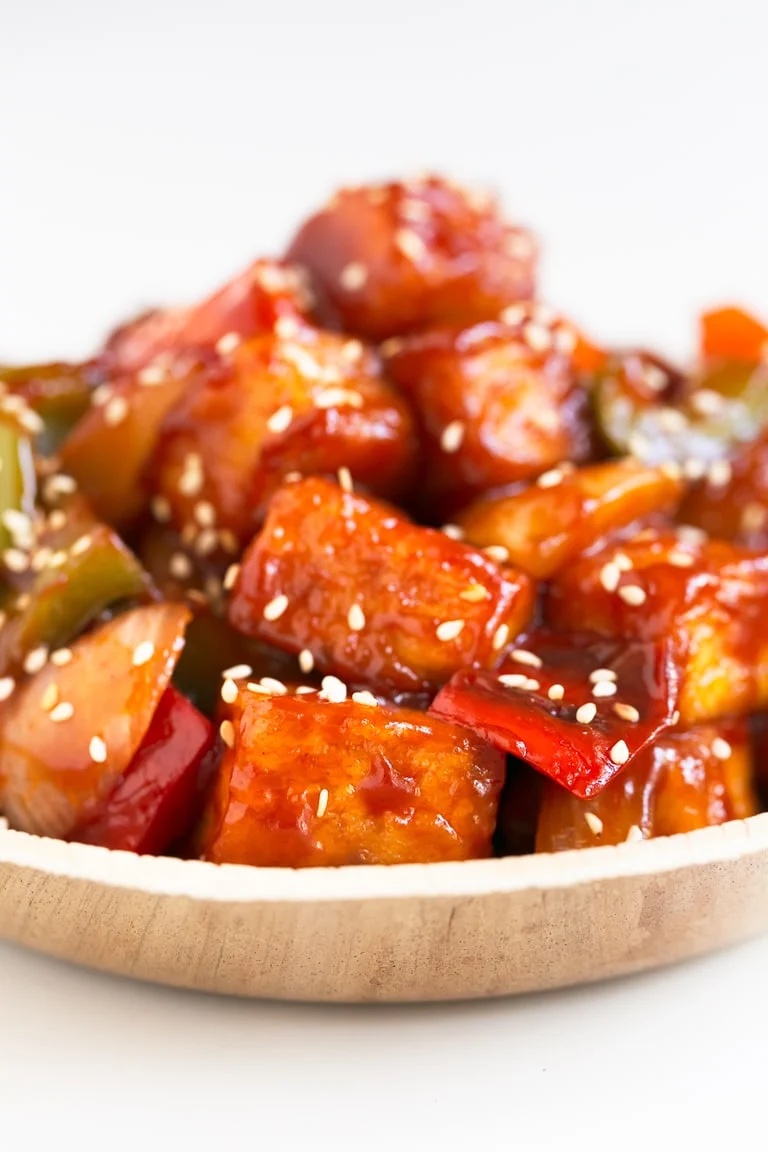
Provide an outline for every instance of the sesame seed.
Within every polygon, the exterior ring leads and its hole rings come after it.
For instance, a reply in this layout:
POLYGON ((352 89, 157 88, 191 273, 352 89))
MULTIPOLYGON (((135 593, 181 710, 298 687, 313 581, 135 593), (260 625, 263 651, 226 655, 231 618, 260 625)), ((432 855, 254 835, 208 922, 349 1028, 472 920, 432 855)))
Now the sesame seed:
POLYGON ((563 685, 559 683, 554 683, 548 688, 547 695, 550 700, 554 702, 563 700, 565 693, 565 689, 563 685))
POLYGON ((89 756, 94 763, 102 763, 106 762, 107 756, 107 747, 105 742, 100 736, 93 736, 89 743, 89 756))
POLYGON ((593 683, 592 692, 594 698, 607 698, 615 695, 617 691, 617 686, 613 681, 604 680, 593 683))
POLYGON ((342 287, 347 291, 353 292, 362 288, 368 280, 368 270, 365 264, 359 261, 352 261, 345 266, 340 272, 339 281, 342 287))
POLYGON ((479 603, 489 598, 490 594, 485 586, 477 583, 473 583, 459 593, 459 598, 470 603, 479 603))
POLYGON ((31 547, 31 543, 34 538, 33 526, 30 517, 18 509, 9 508, 4 510, 0 519, 5 527, 7 528, 13 537, 22 537, 27 545, 31 547))
POLYGON ((83 554, 89 550, 92 544, 92 537, 88 534, 84 534, 77 539, 71 546, 69 550, 71 556, 76 556, 83 554))
POLYGON ((725 402, 724 397, 720 394, 711 389, 704 388, 694 392, 689 401, 691 408, 698 414, 705 416, 719 414, 723 409, 725 402))
POLYGON ((162 362, 154 362, 139 371, 137 378, 139 384, 144 387, 152 387, 164 384, 168 377, 167 368, 162 362))
POLYGON ((608 562, 601 568, 599 580, 602 586, 609 593, 615 592, 618 587, 621 576, 621 572, 617 565, 613 562, 608 562))
POLYGON ((531 321, 524 324, 522 331, 523 338, 529 347, 535 352, 543 352, 548 351, 551 347, 552 339, 550 331, 543 325, 531 321))
POLYGON ((289 598, 284 594, 279 594, 266 604, 262 613, 264 619, 270 622, 278 620, 285 612, 289 605, 289 598))
POLYGON ((321 687, 322 693, 327 700, 332 703, 340 703, 345 701, 347 697, 347 687, 341 680, 332 675, 328 675, 322 678, 321 687))
POLYGON ((266 426, 268 431, 275 434, 279 434, 285 432, 293 421, 294 412, 291 406, 286 404, 275 410, 269 417, 266 422, 266 426))
POLYGON ((701 529, 692 525, 679 525, 676 530, 676 535, 680 541, 694 547, 699 546, 705 543, 707 539, 707 534, 701 529))
POLYGON ((483 549, 484 553, 491 559, 501 564, 506 563, 509 559, 509 551, 506 547, 499 545, 489 545, 483 549))
POLYGON ((573 330, 562 326, 557 328, 554 334, 553 341, 556 351, 564 355, 569 355, 574 352, 578 341, 576 334, 573 330))
POLYGON ((195 521, 202 527, 210 527, 214 525, 216 520, 216 510, 213 504, 209 501, 201 500, 194 505, 193 514, 195 521))
POLYGON ((499 651, 505 646, 509 639, 510 633, 509 624, 503 623, 498 626, 493 635, 492 640, 492 650, 499 651))
POLYGON ((68 648, 64 647, 55 650, 50 656, 50 662, 58 667, 63 667, 70 663, 72 659, 72 651, 68 648))
POLYGON ((171 520, 172 511, 170 503, 168 499, 161 495, 155 495, 150 502, 150 508, 154 519, 159 523, 165 523, 171 520))
POLYGON ((675 461, 663 461, 658 467, 660 472, 665 476, 674 481, 679 481, 683 475, 683 471, 680 465, 675 461))
POLYGON ((554 487, 560 484, 564 478, 564 474, 561 469, 556 468, 548 471, 539 476, 536 481, 536 485, 541 488, 549 488, 554 487))
POLYGON ((609 756, 613 764, 622 765, 626 764, 629 759, 630 755, 628 746, 624 740, 620 740, 610 749, 609 756))
POLYGON ((342 346, 340 350, 340 356, 343 361, 348 364, 355 364, 361 359, 364 353, 364 347, 361 341, 354 339, 347 339, 342 346))
POLYGON ((308 674, 314 669, 314 657, 312 651, 306 648, 301 650, 298 656, 298 661, 300 669, 304 674, 308 674))
POLYGON ((228 678, 223 681, 220 692, 221 697, 224 702, 228 704, 234 703, 238 697, 239 691, 237 685, 234 680, 228 678))
POLYGON ((438 640, 448 642, 457 638, 461 633, 465 625, 465 621, 461 619, 455 619, 442 622, 436 627, 436 635, 438 640))
POLYGON ((204 528, 194 540, 194 550, 196 554, 201 557, 205 557, 211 555, 216 549, 218 542, 218 535, 214 528, 204 528))
POLYGON ((602 820, 594 813, 588 811, 584 813, 584 818, 590 830, 595 836, 599 836, 602 834, 604 826, 602 820))
POLYGON ((352 701, 360 705, 371 707, 378 707, 379 702, 373 694, 367 690, 361 690, 353 693, 351 697, 352 701))
POLYGON ((321 410, 345 406, 357 409, 362 409, 364 405, 363 397, 359 392, 352 389, 341 387, 328 387, 317 393, 314 397, 314 406, 321 410))
POLYGON ((684 431, 688 427, 688 422, 685 416, 680 410, 665 406, 659 409, 657 415, 657 420, 661 429, 670 433, 676 433, 684 431))
POLYGON ((221 722, 219 729, 219 735, 226 746, 231 749, 235 746, 235 731, 234 726, 231 720, 226 719, 221 722))
POLYGON ((199 494, 203 486, 204 481, 202 459, 198 453, 188 453, 185 457, 178 483, 178 489, 181 494, 189 497, 193 497, 199 494))
POLYGON ((19 420, 24 430, 34 436, 38 435, 44 430, 45 426, 44 422, 38 413, 29 408, 21 408, 17 414, 19 420))
POLYGON ((55 509, 48 517, 47 523, 49 528, 53 531, 59 531, 66 525, 67 521, 66 513, 60 509, 55 509))
POLYGON ((399 252, 407 259, 415 264, 420 263, 427 254, 426 246, 417 233, 408 228, 401 228, 396 231, 394 239, 395 245, 399 252))
POLYGON ((329 793, 327 788, 323 788, 320 790, 316 812, 317 818, 322 818, 326 813, 329 797, 329 793))
POLYGON ((113 396, 105 406, 103 412, 104 423, 110 426, 117 426, 125 420, 128 414, 129 408, 127 400, 124 396, 113 396))
POLYGON ((352 493, 354 489, 353 484, 352 476, 349 468, 345 466, 341 466, 338 470, 337 475, 339 486, 347 493, 352 493))
POLYGON ((542 668, 543 662, 539 656, 527 650, 518 648, 513 650, 510 654, 511 658, 516 662, 536 668, 542 668))
POLYGON ((515 688, 525 688, 528 682, 528 677, 522 673, 505 673, 498 676, 498 682, 506 687, 515 688))
POLYGON ((314 687, 309 685, 298 685, 294 691, 294 696, 299 696, 311 694, 316 694, 318 690, 314 687))
POLYGON ((15 681, 12 677, 8 676, 0 678, 0 702, 7 700, 12 694, 16 686, 15 681))
POLYGON ((253 670, 251 666, 245 663, 241 663, 232 666, 222 671, 221 677, 233 680, 246 679, 253 674, 253 670))
POLYGON ((614 562, 621 572, 626 572, 633 569, 633 561, 624 552, 616 552, 613 557, 614 562))
POLYGON ((218 354, 224 356, 228 355, 237 349, 241 342, 241 338, 239 334, 235 332, 229 332, 222 336, 217 342, 215 347, 218 354))
POLYGON ((582 704, 577 710, 575 716, 577 723, 586 725, 593 721, 597 713, 597 707, 592 701, 582 704))
POLYGON ((228 567, 223 580, 223 588, 228 591, 232 589, 237 581, 241 567, 239 563, 233 563, 228 567))
POLYGON ((29 675, 33 675, 42 670, 48 660, 49 651, 47 645, 42 645, 28 652, 23 662, 24 671, 29 675))
POLYGON ((43 546, 35 551, 31 558, 31 567, 34 572, 41 572, 48 566, 53 554, 53 549, 47 546, 43 546))
POLYGON ((218 541, 220 546, 224 552, 231 554, 238 552, 239 548, 239 543, 235 534, 230 529, 224 528, 219 530, 218 535, 218 541))
POLYGON ((350 606, 347 617, 348 626, 352 631, 357 632, 361 631, 365 628, 366 620, 363 610, 359 604, 355 603, 350 606))
POLYGON ((709 483, 716 487, 724 487, 732 480, 732 467, 731 462, 725 459, 715 461, 711 464, 707 472, 707 478, 709 483))
POLYGON ((59 686, 54 682, 50 682, 46 687, 41 695, 40 704, 41 709, 47 712, 51 711, 57 703, 59 698, 59 686))
POLYGON ((169 572, 175 578, 181 580, 187 579, 192 575, 193 567, 192 563, 188 556, 183 552, 177 551, 171 555, 169 562, 169 572))
POLYGON ((608 668, 598 668, 589 673, 589 681, 593 684, 606 681, 615 682, 617 678, 616 672, 608 668))
POLYGON ((274 695, 282 696, 287 694, 287 687, 282 681, 276 678, 268 676, 262 676, 259 682, 264 689, 274 695))
POLYGON ((768 509, 757 502, 749 502, 744 508, 741 516, 740 525, 742 531, 748 533, 753 532, 757 532, 763 529, 768 521, 768 509))
POLYGON ((691 567, 694 563, 694 558, 690 553, 676 549, 672 549, 667 556, 667 562, 674 567, 684 568, 691 567))
POLYGON ((73 494, 77 489, 77 484, 73 477, 59 473, 51 476, 46 480, 44 487, 44 496, 47 501, 53 501, 59 496, 73 494))
POLYGON ((676 727, 680 720, 680 710, 676 709, 670 718, 670 727, 676 727))
POLYGON ((303 474, 297 470, 290 470, 283 475, 282 479, 284 483, 295 483, 303 479, 303 474))
POLYGON ((72 718, 74 714, 74 707, 72 703, 67 701, 62 701, 55 706, 49 714, 50 720, 56 723, 60 723, 72 718))
POLYGON ((618 717, 628 722, 635 723, 639 722, 640 718, 640 713, 634 706, 621 702, 615 702, 613 705, 613 710, 618 717))
POLYGON ((728 741, 723 738, 718 736, 712 741, 711 750, 713 754, 717 759, 726 760, 730 758, 732 754, 732 749, 728 741))
POLYGON ((635 432, 630 435, 628 439, 628 445, 631 455, 641 458, 644 458, 652 447, 652 445, 648 438, 639 433, 635 432))
POLYGON ((153 657, 155 653, 155 646, 152 641, 146 640, 139 643, 134 649, 132 659, 132 663, 134 667, 140 667, 148 663, 153 657))
POLYGON ((644 838, 641 828, 635 824, 629 828, 626 838, 626 842, 635 842, 643 840, 644 838))
POLYGON ((443 452, 450 454, 458 451, 464 439, 465 433, 465 425, 463 421, 457 419, 451 422, 444 428, 440 437, 440 446, 443 452))
POLYGON ((647 596, 645 590, 638 585, 624 585, 618 589, 618 595, 623 602, 630 606, 639 606, 646 602, 647 596))
POLYGON ((643 383, 651 390, 658 393, 662 391, 667 387, 668 381, 667 373, 654 364, 644 364, 642 370, 642 375, 643 383))
POLYGON ((705 461, 696 458, 692 458, 685 461, 683 465, 683 473, 686 479, 693 481, 701 479, 707 471, 707 465, 705 461))
POLYGON ((95 388, 91 395, 91 404, 95 407, 103 407, 113 397, 113 387, 108 383, 104 383, 95 388))
POLYGON ((442 526, 440 531, 449 538, 459 541, 463 540, 465 536, 465 532, 460 526, 448 523, 442 526))
POLYGON ((526 317, 526 310, 522 305, 516 304, 505 307, 499 314, 499 320, 503 323, 510 326, 517 326, 523 323, 526 317))
POLYGON ((9 571, 20 574, 28 570, 30 562, 29 555, 17 548, 11 548, 5 549, 2 553, 2 559, 5 566, 9 571))

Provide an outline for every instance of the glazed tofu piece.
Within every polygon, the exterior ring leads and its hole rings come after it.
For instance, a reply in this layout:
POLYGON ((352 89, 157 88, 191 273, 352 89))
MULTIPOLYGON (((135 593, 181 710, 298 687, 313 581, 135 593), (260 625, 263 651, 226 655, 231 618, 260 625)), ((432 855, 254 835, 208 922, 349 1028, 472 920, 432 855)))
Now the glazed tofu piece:
POLYGON ((646 466, 630 458, 585 466, 581 468, 560 467, 543 474, 536 483, 519 492, 482 497, 455 518, 468 541, 482 547, 492 546, 503 547, 509 555, 509 561, 536 578, 547 579, 579 555, 596 544, 604 537, 656 513, 668 514, 673 512, 683 492, 683 482, 665 470, 646 466))
POLYGON ((536 839, 536 851, 552 852, 676 834, 751 816, 758 810, 752 783, 752 763, 745 720, 722 724, 697 726, 685 731, 673 730, 665 732, 597 796, 587 800, 577 798, 550 781, 542 784, 536 839))
POLYGON ((420 485, 423 505, 445 515, 486 491, 535 477, 563 462, 583 459, 589 454, 589 426, 585 392, 576 384, 569 355, 558 350, 543 326, 487 323, 464 329, 442 328, 387 343, 383 348, 387 373, 409 398, 419 418, 424 447, 421 459, 420 485))
POLYGON ((290 245, 287 259, 307 267, 327 316, 335 318, 345 330, 376 340, 436 323, 469 323, 495 317, 506 304, 533 296, 537 248, 529 232, 502 219, 494 199, 432 176, 405 182, 344 189, 302 226, 290 245))
POLYGON ((411 479, 417 447, 414 423, 406 403, 381 376, 377 357, 358 342, 306 327, 282 327, 275 333, 241 344, 196 380, 166 418, 152 465, 152 478, 157 494, 166 501, 176 530, 215 541, 215 531, 244 544, 251 538, 268 501, 284 476, 295 472, 333 474, 343 465, 362 486, 390 498, 406 491, 411 479))
POLYGON ((751 443, 740 448, 730 460, 724 460, 704 478, 691 485, 680 507, 679 517, 682 522, 699 527, 712 536, 762 551, 768 550, 768 434, 764 434, 751 443))
POLYGON ((690 725, 749 712, 768 701, 768 557, 721 541, 706 539, 703 534, 681 529, 679 533, 646 531, 629 541, 579 558, 557 574, 549 586, 546 608, 547 621, 560 631, 583 627, 607 636, 653 641, 668 638, 681 676, 679 707, 681 724, 690 725))
POLYGON ((201 856, 214 862, 290 867, 454 861, 489 856, 504 768, 503 756, 463 728, 413 711, 377 706, 370 695, 334 702, 311 695, 254 695, 246 689, 239 695, 221 729, 228 745, 203 824, 201 856))
POLYGON ((388 505, 348 491, 324 479, 316 478, 284 486, 273 498, 264 527, 247 550, 229 605, 229 619, 235 628, 290 651, 310 653, 315 666, 351 682, 368 684, 384 692, 433 692, 462 666, 495 667, 507 646, 529 621, 534 608, 535 590, 530 578, 435 530, 417 526, 388 505))

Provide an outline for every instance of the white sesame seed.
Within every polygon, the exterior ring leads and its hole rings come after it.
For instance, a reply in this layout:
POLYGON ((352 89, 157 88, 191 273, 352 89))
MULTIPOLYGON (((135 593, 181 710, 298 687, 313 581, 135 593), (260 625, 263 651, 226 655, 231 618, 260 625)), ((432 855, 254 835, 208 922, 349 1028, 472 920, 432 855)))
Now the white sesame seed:
POLYGON ((523 305, 515 304, 506 307, 499 313, 499 320, 503 323, 510 326, 515 327, 523 323, 526 318, 527 312, 523 305))
POLYGON ((707 541, 707 534, 701 529, 692 525, 679 525, 676 529, 676 535, 680 541, 693 547, 701 546, 707 541))
POLYGON ((329 797, 329 793, 327 788, 323 788, 320 790, 316 812, 317 818, 322 818, 326 813, 329 797))
POLYGON ((644 838, 641 828, 635 824, 629 828, 626 838, 626 842, 635 842, 643 840, 644 838))
POLYGON ((268 431, 274 434, 280 434, 286 431, 292 423, 294 414, 291 406, 286 404, 275 410, 269 417, 266 422, 266 427, 268 431))
POLYGON ((357 390, 341 387, 328 387, 317 393, 313 399, 314 405, 317 409, 326 410, 331 408, 350 407, 358 410, 363 408, 364 402, 362 395, 357 390))
POLYGON ((234 703, 238 697, 239 691, 235 681, 227 678, 223 681, 220 692, 221 697, 224 702, 228 704, 234 703))
POLYGON ((301 650, 298 656, 298 661, 300 669, 305 675, 311 673, 314 667, 314 657, 312 651, 306 648, 301 650))
POLYGON ((196 555, 203 557, 211 555, 216 549, 218 542, 218 535, 214 528, 203 528, 194 540, 194 551, 196 555))
POLYGON ((491 559, 501 564, 506 563, 509 559, 509 551, 506 547, 499 545, 489 545, 483 549, 484 553, 491 559))
POLYGON ((155 495, 150 502, 150 508, 154 519, 159 523, 166 523, 171 519, 172 511, 170 503, 167 498, 161 495, 155 495))
POLYGON ((401 254, 415 265, 421 263, 427 254, 427 248, 417 233, 408 228, 401 228, 396 231, 394 239, 395 245, 401 254))
POLYGON ((701 459, 691 458, 684 462, 683 467, 683 473, 686 479, 693 481, 701 479, 707 471, 707 463, 701 459))
POLYGON ((554 702, 563 700, 565 693, 564 685, 559 683, 554 683, 548 688, 547 695, 550 700, 554 702))
POLYGON ((56 723, 63 722, 71 718, 74 714, 74 707, 72 703, 68 701, 62 701, 55 706, 49 714, 50 720, 56 723))
POLYGON ((725 459, 720 459, 711 464, 707 472, 707 479, 710 484, 716 487, 724 487, 732 480, 732 466, 729 460, 725 459))
POLYGON ((515 688, 525 688, 529 679, 524 673, 505 673, 498 676, 498 682, 506 687, 515 688))
POLYGON ((203 487, 204 479, 201 456, 196 453, 189 453, 185 458, 177 486, 180 493, 185 496, 193 497, 199 494, 203 487))
POLYGON ((554 333, 553 341, 556 351, 564 355, 569 355, 574 352, 578 341, 576 334, 572 329, 564 326, 559 326, 554 333))
POLYGON ((667 387, 668 381, 668 374, 654 364, 644 364, 642 370, 642 375, 643 383, 651 390, 658 393, 662 391, 667 387))
POLYGON ((765 528, 768 518, 768 508, 756 502, 749 502, 744 508, 741 516, 740 523, 741 531, 747 533, 760 531, 765 528))
POLYGON ((18 418, 24 430, 34 436, 38 435, 44 430, 45 426, 44 422, 38 413, 29 407, 19 409, 17 413, 18 418))
POLYGON ((349 468, 345 466, 341 466, 338 470, 337 475, 338 482, 343 491, 347 493, 352 493, 354 489, 352 476, 349 468))
POLYGON ((42 670, 48 660, 49 651, 47 646, 42 645, 28 652, 23 662, 24 671, 29 675, 33 675, 42 670))
POLYGON ((457 525, 448 523, 442 526, 440 530, 443 534, 452 539, 459 541, 464 539, 465 533, 461 527, 457 525))
POLYGON ((683 475, 683 470, 679 464, 675 461, 663 461, 658 467, 661 473, 668 478, 674 481, 679 481, 683 475))
POLYGON ((443 642, 448 642, 457 638, 463 630, 465 625, 465 621, 461 619, 442 621, 436 628, 436 633, 437 639, 443 642))
POLYGON ((214 525, 216 520, 216 511, 214 506, 210 501, 202 500, 194 505, 193 512, 193 516, 197 524, 202 527, 210 527, 214 525))
POLYGON ((30 558, 27 553, 17 548, 12 548, 5 549, 2 553, 2 560, 5 566, 9 571, 20 574, 28 570, 30 563, 30 558))
POLYGON ((16 686, 15 681, 12 677, 8 676, 0 678, 0 702, 7 700, 12 694, 16 686))
POLYGON ((113 389, 112 385, 108 383, 104 383, 95 388, 91 394, 91 404, 95 407, 103 407, 113 397, 113 389))
POLYGON ((81 555, 88 551, 92 544, 92 537, 88 534, 84 534, 77 539, 71 546, 69 550, 71 556, 76 556, 81 555))
POLYGON ((593 697, 598 698, 606 698, 614 696, 617 691, 616 683, 606 680, 593 683, 592 692, 593 697))
POLYGON ((618 587, 621 576, 620 570, 616 564, 612 562, 608 562, 601 568, 599 580, 602 586, 609 593, 615 592, 618 587))
POLYGON ((262 613, 264 619, 270 622, 278 620, 285 612, 289 605, 289 598, 284 594, 279 594, 266 604, 262 613))
POLYGON ((234 726, 231 720, 226 719, 219 725, 219 733, 222 740, 227 747, 231 749, 234 748, 235 740, 235 731, 234 726))
POLYGON ((262 676, 259 682, 262 687, 271 694, 281 696, 286 695, 288 690, 285 684, 280 680, 276 678, 268 676, 262 676))
POLYGON ((165 383, 168 378, 168 372, 166 363, 158 359, 139 371, 137 378, 138 382, 142 387, 153 387, 165 383))
POLYGON ((218 542, 223 551, 230 554, 238 553, 239 547, 239 543, 237 537, 230 529, 223 528, 218 531, 218 542))
POLYGON ((646 602, 647 596, 645 590, 638 585, 633 585, 625 585, 619 588, 617 593, 620 599, 629 606, 639 606, 646 602))
POLYGON ((657 413, 657 421, 661 429, 672 434, 685 431, 688 425, 688 421, 685 416, 680 410, 666 406, 662 406, 657 413))
POLYGON ((615 682, 617 678, 617 674, 614 670, 607 668, 598 668, 589 673, 589 681, 593 684, 606 681, 615 682))
POLYGON ((309 685, 299 685, 294 690, 294 696, 300 696, 312 694, 317 694, 318 690, 314 687, 309 685))
POLYGON ((485 586, 477 583, 473 583, 459 593, 459 598, 470 603, 479 603, 489 598, 490 594, 485 586))
POLYGON ((577 710, 575 716, 577 723, 585 725, 591 723, 594 719, 597 713, 597 707, 592 701, 582 704, 577 710))
POLYGON ((246 679, 253 674, 253 670, 251 666, 245 663, 241 663, 232 666, 222 671, 221 676, 228 679, 235 680, 246 679))
POLYGON ((609 756, 612 762, 618 765, 625 765, 629 759, 630 755, 628 746, 624 740, 620 740, 609 750, 609 756))
POLYGON ((230 332, 223 335, 217 342, 215 346, 218 354, 224 356, 228 355, 237 349, 241 342, 241 338, 239 334, 235 332, 230 332))
POLYGON ((730 758, 732 754, 732 749, 728 741, 723 738, 718 736, 712 741, 711 750, 713 754, 717 759, 726 760, 730 758))
POLYGON ((536 485, 541 488, 549 488, 554 487, 560 484, 564 478, 564 474, 561 469, 556 468, 548 471, 539 476, 536 481, 536 485))
POLYGON ((185 553, 177 551, 171 555, 169 562, 169 573, 175 578, 181 580, 187 580, 192 574, 193 568, 191 560, 185 553))
POLYGON ((321 686, 321 690, 324 697, 331 703, 341 703, 345 701, 347 697, 347 687, 341 680, 332 675, 328 675, 322 678, 321 686))
POLYGON ((362 631, 365 627, 366 623, 365 613, 359 604, 355 603, 350 606, 347 617, 348 625, 351 631, 356 632, 362 631))
POLYGON ((535 352, 546 352, 551 348, 552 340, 552 335, 548 328, 541 324, 531 321, 523 324, 522 334, 525 341, 530 348, 535 352))
POLYGON ((340 272, 339 281, 342 287, 347 291, 354 292, 362 288, 368 280, 368 270, 365 264, 359 261, 352 261, 345 266, 340 272))
POLYGON ((58 667, 62 667, 70 663, 72 659, 72 651, 68 648, 65 647, 54 650, 50 656, 50 662, 58 667))
POLYGON ((152 641, 146 640, 139 643, 134 649, 132 659, 132 663, 134 667, 140 667, 148 663, 153 657, 155 653, 155 647, 152 641))
POLYGON ((590 830, 595 836, 599 836, 602 834, 604 826, 602 820, 594 813, 588 811, 584 813, 584 818, 590 830))
POLYGON ((346 364, 355 364, 363 357, 364 351, 364 347, 361 341, 356 339, 347 339, 342 346, 340 350, 340 357, 346 364))
POLYGON ((54 681, 50 681, 42 693, 40 700, 40 706, 43 711, 50 712, 58 702, 59 694, 59 687, 54 681))
POLYGON ((627 572, 633 569, 633 562, 629 556, 622 552, 617 551, 614 555, 613 561, 621 572, 627 572))
POLYGON ((379 702, 375 696, 368 690, 361 690, 353 693, 351 697, 352 701, 360 705, 371 707, 378 707, 379 702))
POLYGON ((228 591, 232 589, 237 581, 240 571, 240 563, 233 563, 228 568, 225 574, 223 582, 223 588, 228 591))
POLYGON ((498 626, 493 635, 492 640, 492 650, 499 651, 505 646, 509 639, 510 633, 509 624, 503 623, 498 626))
POLYGON ((615 702, 613 705, 613 710, 618 717, 626 721, 633 723, 637 723, 640 718, 640 713, 634 706, 621 702, 615 702))
POLYGON ((466 427, 463 421, 457 419, 446 425, 441 434, 440 439, 440 446, 442 451, 448 454, 454 453, 458 451, 464 439, 466 427))
POLYGON ((694 563, 694 558, 690 553, 676 549, 672 549, 667 556, 667 562, 674 567, 683 568, 691 567, 694 563))
POLYGON ((725 402, 724 397, 720 394, 711 389, 704 388, 697 391, 692 394, 689 401, 691 408, 698 414, 705 416, 719 414, 723 409, 725 402))
POLYGON ((29 516, 17 509, 11 508, 7 508, 3 512, 0 518, 3 524, 9 531, 14 538, 23 537, 26 546, 31 546, 34 539, 34 535, 32 522, 29 516))
POLYGON ((107 758, 107 747, 105 742, 100 736, 93 736, 89 743, 89 756, 94 763, 105 763, 107 758))
POLYGON ((128 414, 129 408, 127 400, 124 396, 115 396, 108 401, 103 410, 103 418, 106 425, 111 426, 117 426, 125 420, 128 414))
POLYGON ((73 494, 77 489, 77 484, 73 477, 62 473, 58 473, 51 476, 45 481, 44 490, 45 499, 52 502, 57 496, 73 494))
POLYGON ((514 661, 537 669, 543 667, 543 662, 539 656, 527 650, 518 648, 514 650, 509 654, 514 661))
POLYGON ((65 512, 60 509, 54 509, 49 515, 47 521, 48 527, 53 531, 58 531, 62 529, 67 522, 67 517, 65 512))

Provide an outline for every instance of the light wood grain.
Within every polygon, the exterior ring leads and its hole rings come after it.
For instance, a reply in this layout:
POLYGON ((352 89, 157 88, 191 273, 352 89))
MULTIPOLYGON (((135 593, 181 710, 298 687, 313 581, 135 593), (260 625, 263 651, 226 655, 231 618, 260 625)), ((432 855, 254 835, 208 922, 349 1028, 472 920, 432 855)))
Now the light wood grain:
POLYGON ((663 840, 545 856, 443 865, 303 870, 241 868, 136 856, 9 832, 0 832, 0 935, 53 956, 127 976, 179 986, 254 997, 338 1001, 417 1001, 495 996, 598 980, 668 963, 723 946, 768 928, 768 815, 663 840))

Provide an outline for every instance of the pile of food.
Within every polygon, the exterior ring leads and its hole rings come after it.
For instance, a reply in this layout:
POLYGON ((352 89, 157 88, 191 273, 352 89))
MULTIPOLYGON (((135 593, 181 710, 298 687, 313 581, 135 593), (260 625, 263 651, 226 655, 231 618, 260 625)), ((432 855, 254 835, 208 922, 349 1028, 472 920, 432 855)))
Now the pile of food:
POLYGON ((343 190, 300 228, 283 258, 258 260, 200 305, 152 311, 116 330, 88 363, 1 368, 0 410, 0 810, 11 828, 118 849, 269 867, 444 861, 619 843, 721 823, 757 812, 768 709, 768 328, 735 308, 705 314, 696 364, 684 370, 647 351, 604 349, 536 298, 536 244, 526 229, 506 223, 491 198, 432 178, 343 190))

